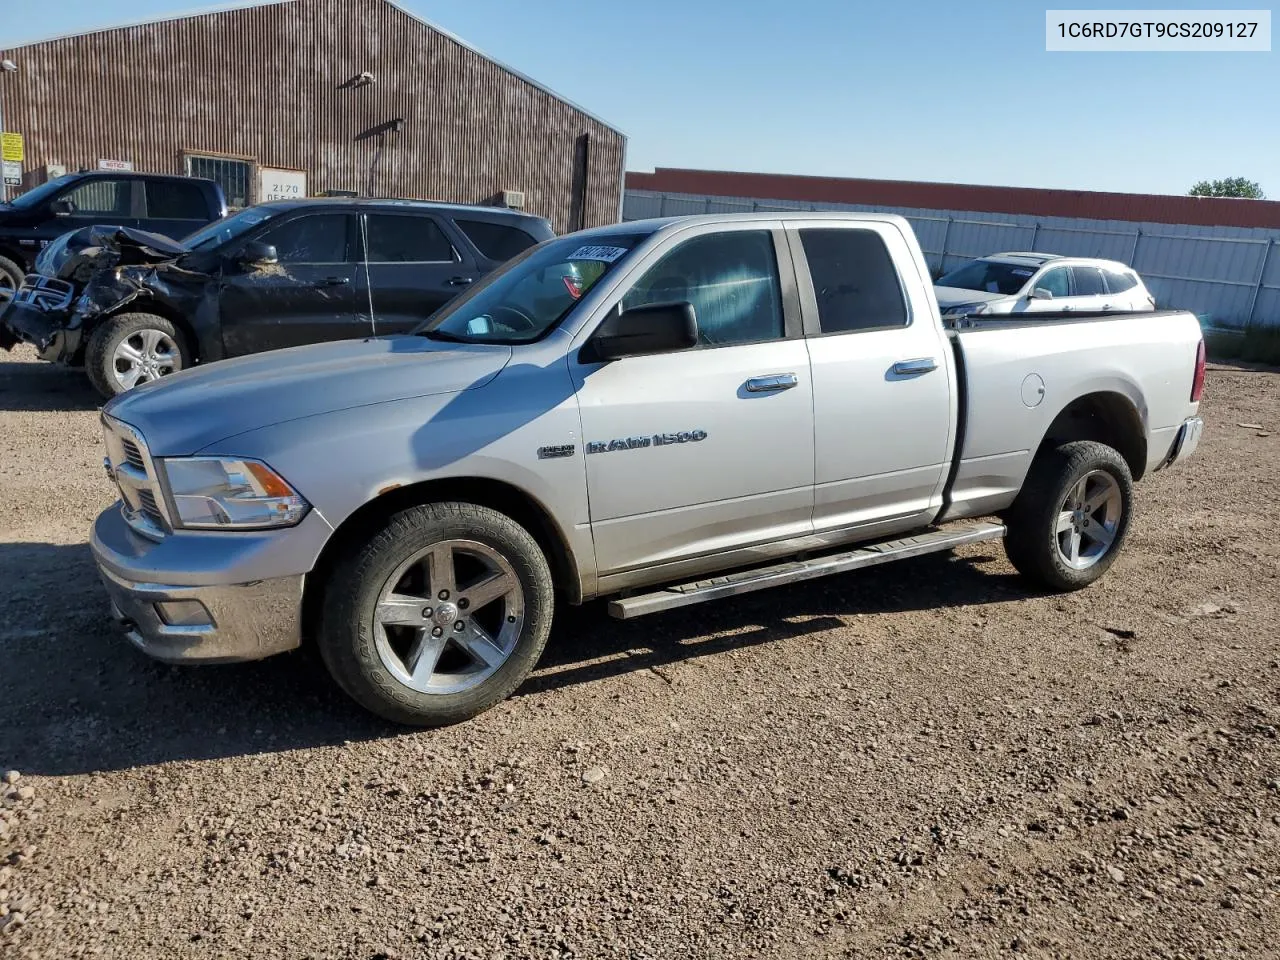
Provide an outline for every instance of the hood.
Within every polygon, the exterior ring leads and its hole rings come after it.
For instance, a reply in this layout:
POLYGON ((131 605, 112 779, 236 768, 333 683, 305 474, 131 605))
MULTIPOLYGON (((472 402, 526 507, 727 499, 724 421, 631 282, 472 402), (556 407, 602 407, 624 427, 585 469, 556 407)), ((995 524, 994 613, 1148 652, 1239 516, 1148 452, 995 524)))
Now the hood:
POLYGON ((940 286, 934 288, 936 298, 941 309, 945 309, 964 304, 975 304, 989 302, 1008 298, 1010 295, 977 290, 940 286))
POLYGON ((513 355, 510 346, 444 343, 417 336, 405 335, 377 339, 340 341, 279 350, 213 363, 145 384, 117 397, 106 405, 104 412, 139 429, 154 456, 192 455, 213 443, 252 430, 295 419, 356 407, 415 397, 455 393, 484 386, 501 371, 513 355))
POLYGON ((41 251, 35 262, 36 273, 57 278, 70 263, 86 260, 102 260, 104 266, 163 263, 172 261, 189 252, 189 248, 177 241, 162 235, 127 227, 96 225, 69 232, 53 240, 41 251))

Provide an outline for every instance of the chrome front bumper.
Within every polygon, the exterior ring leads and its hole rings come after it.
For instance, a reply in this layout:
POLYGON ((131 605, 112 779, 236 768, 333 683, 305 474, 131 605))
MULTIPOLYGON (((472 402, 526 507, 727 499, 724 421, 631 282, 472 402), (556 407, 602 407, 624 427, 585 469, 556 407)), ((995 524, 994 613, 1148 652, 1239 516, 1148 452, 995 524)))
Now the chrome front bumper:
POLYGON ((100 515, 91 534, 91 549, 110 599, 114 618, 123 625, 129 641, 149 656, 168 663, 225 663, 257 660, 299 647, 301 640, 301 605, 305 573, 275 576, 238 583, 218 583, 242 570, 241 577, 261 572, 271 554, 278 552, 277 542, 290 541, 288 553, 306 555, 313 544, 322 544, 329 527, 320 517, 308 518, 297 528, 266 534, 217 533, 187 537, 172 535, 159 544, 141 537, 127 526, 117 504, 100 515))

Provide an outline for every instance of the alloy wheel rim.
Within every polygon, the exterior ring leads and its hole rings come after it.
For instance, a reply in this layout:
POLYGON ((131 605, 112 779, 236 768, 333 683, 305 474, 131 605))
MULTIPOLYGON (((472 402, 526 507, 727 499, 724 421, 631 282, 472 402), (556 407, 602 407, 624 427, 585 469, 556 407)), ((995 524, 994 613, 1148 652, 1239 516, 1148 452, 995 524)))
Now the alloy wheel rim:
POLYGON ((479 687, 505 664, 516 647, 524 622, 524 593, 519 579, 510 562, 495 549, 472 540, 450 539, 431 544, 404 561, 385 581, 372 617, 375 647, 382 665, 403 685, 421 694, 440 695, 461 693, 479 687))
POLYGON ((1101 561, 1112 550, 1123 516, 1123 500, 1119 484, 1109 472, 1096 470, 1085 475, 1071 487, 1059 508, 1055 529, 1057 545, 1060 557, 1067 566, 1077 570, 1086 570, 1101 561))
POLYGON ((163 331, 154 329, 143 329, 126 336, 116 347, 112 359, 112 371, 117 382, 123 389, 128 390, 141 384, 174 373, 178 368, 180 356, 177 346, 173 339, 163 331))

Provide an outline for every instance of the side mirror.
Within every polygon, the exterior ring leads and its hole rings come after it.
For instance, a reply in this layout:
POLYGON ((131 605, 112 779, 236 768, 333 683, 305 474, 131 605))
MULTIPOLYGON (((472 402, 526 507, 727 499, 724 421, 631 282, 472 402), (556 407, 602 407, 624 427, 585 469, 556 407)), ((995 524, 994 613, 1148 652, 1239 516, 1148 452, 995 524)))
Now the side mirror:
POLYGON ((1054 299, 1054 294, 1046 288, 1041 287, 1037 287, 1027 294, 1027 300, 1038 300, 1036 299, 1050 300, 1054 299))
POLYGON ((70 200, 61 199, 52 202, 50 206, 50 210, 54 216, 65 217, 74 214, 75 210, 75 206, 70 200))
POLYGON ((238 263, 245 265, 273 264, 278 262, 278 254, 276 248, 272 245, 256 241, 250 241, 243 246, 235 258, 238 263))
POLYGON ((686 301, 647 305, 610 314, 601 324, 590 341, 596 357, 602 360, 615 360, 630 356, 671 352, 687 349, 698 343, 698 330, 694 306, 686 301))

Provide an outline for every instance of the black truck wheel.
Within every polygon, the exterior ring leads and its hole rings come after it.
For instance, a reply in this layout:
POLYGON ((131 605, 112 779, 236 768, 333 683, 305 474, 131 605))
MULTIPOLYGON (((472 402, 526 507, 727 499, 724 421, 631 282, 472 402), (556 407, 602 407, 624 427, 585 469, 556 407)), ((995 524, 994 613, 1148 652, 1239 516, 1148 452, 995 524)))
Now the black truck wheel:
POLYGON ((91 383, 102 396, 110 398, 143 383, 183 370, 191 365, 190 352, 182 335, 168 319, 149 313, 123 313, 101 322, 92 332, 85 354, 86 372, 91 383))
POLYGON ((393 722, 415 726, 442 726, 468 720, 506 698, 525 680, 542 654, 551 627, 554 600, 551 573, 540 547, 525 529, 504 514, 474 504, 451 502, 413 507, 394 516, 360 548, 338 563, 325 583, 318 646, 328 670, 339 685, 362 706, 393 722))
POLYGON ((0 255, 0 303, 5 302, 21 285, 24 278, 24 272, 19 264, 10 258, 0 255))
POLYGON ((1010 561, 1021 574, 1040 585, 1056 591, 1078 590, 1098 580, 1115 561, 1127 536, 1133 508, 1133 480, 1127 463, 1115 449, 1093 441, 1076 441, 1040 453, 1033 464, 1023 488, 1005 519, 1008 529, 1004 544, 1010 561))

